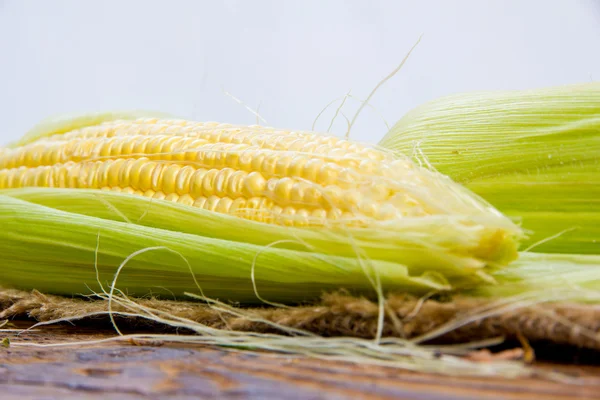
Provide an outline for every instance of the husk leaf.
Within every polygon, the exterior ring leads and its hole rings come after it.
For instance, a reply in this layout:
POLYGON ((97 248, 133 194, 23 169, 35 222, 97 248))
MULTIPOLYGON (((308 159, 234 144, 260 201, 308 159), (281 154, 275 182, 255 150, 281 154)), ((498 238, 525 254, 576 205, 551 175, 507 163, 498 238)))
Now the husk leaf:
POLYGON ((390 131, 379 144, 383 147, 419 158, 423 157, 440 172, 448 175, 483 197, 506 215, 521 219, 524 228, 533 232, 523 244, 524 249, 550 237, 559 236, 535 247, 535 251, 544 252, 600 254, 600 83, 590 83, 524 91, 481 92, 453 95, 430 102, 406 114, 390 131))

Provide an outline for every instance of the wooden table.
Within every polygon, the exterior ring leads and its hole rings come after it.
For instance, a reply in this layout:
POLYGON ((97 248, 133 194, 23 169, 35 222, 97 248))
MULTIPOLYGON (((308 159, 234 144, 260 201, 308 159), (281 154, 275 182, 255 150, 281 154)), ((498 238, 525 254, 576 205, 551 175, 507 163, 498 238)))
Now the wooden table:
MULTIPOLYGON (((53 348, 16 347, 0 348, 0 399, 38 398, 43 399, 140 399, 155 398, 194 399, 202 398, 249 399, 287 398, 291 399, 396 398, 427 399, 535 399, 600 398, 600 367, 555 366, 545 365, 584 378, 585 384, 571 385, 535 379, 520 379, 460 378, 414 373, 383 367, 364 366, 340 362, 327 362, 299 357, 285 357, 247 352, 233 352, 191 345, 131 345, 113 342, 108 344, 53 348)), ((114 333, 59 327, 26 334, 21 339, 39 343, 106 338, 114 333)))

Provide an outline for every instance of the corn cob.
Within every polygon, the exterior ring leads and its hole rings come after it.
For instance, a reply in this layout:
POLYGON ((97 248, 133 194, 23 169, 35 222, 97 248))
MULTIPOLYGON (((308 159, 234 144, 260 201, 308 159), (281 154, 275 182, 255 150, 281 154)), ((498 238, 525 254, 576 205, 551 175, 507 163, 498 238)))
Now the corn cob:
POLYGON ((476 92, 445 97, 426 104, 406 114, 390 131, 379 144, 385 148, 421 158, 421 154, 438 170, 456 180, 483 197, 507 215, 521 219, 524 228, 533 232, 523 244, 523 248, 535 245, 535 251, 546 252, 600 254, 600 161, 600 83, 589 83, 559 87, 522 91, 476 92))
POLYGON ((97 258, 99 271, 113 273, 121 261, 140 247, 158 246, 174 250, 189 263, 189 268, 171 253, 159 257, 142 255, 131 261, 132 278, 124 274, 122 288, 133 294, 146 295, 151 280, 159 280, 176 295, 196 289, 186 276, 191 271, 203 277, 202 288, 211 296, 246 302, 256 300, 250 278, 254 267, 261 271, 260 286, 275 301, 299 301, 338 286, 363 292, 379 281, 384 289, 398 289, 418 293, 473 285, 491 279, 489 273, 515 259, 520 229, 485 202, 446 177, 414 164, 408 158, 342 139, 301 131, 286 131, 260 126, 240 126, 151 117, 114 119, 104 118, 79 116, 75 129, 73 121, 38 127, 20 141, 0 152, 0 248, 3 255, 1 284, 67 294, 82 292, 95 281, 92 261, 97 258), (44 280, 34 280, 41 268, 45 271, 44 280), (99 239, 106 247, 96 246, 99 239))
POLYGON ((182 120, 148 119, 110 122, 44 138, 22 146, 4 151, 0 156, 0 189, 28 187, 48 187, 109 190, 170 201, 262 222, 301 226, 321 226, 337 223, 347 225, 372 226, 378 223, 410 217, 455 213, 474 215, 486 212, 485 206, 475 207, 462 197, 443 192, 443 188, 436 184, 436 176, 390 154, 344 140, 305 132, 290 132, 255 126, 247 127, 213 123, 193 123, 182 120))

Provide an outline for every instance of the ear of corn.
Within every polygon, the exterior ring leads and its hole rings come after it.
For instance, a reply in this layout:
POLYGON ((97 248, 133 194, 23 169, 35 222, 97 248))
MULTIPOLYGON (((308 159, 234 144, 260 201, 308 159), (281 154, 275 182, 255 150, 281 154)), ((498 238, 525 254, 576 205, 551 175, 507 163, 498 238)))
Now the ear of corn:
POLYGON ((397 123, 379 144, 385 148, 426 159, 434 167, 480 195, 508 216, 521 218, 523 227, 531 233, 523 248, 551 238, 535 247, 535 251, 546 252, 600 254, 600 123, 600 83, 583 84, 536 90, 501 92, 485 92, 454 95, 430 102, 410 112, 397 123))
POLYGON ((400 289, 416 293, 467 286, 490 280, 489 273, 514 259, 520 230, 485 202, 443 176, 417 166, 407 159, 348 141, 307 132, 293 132, 260 127, 149 118, 130 120, 105 120, 99 123, 81 123, 75 130, 71 121, 37 129, 38 134, 0 153, 0 217, 4 227, 0 235, 3 274, 0 283, 58 293, 85 292, 85 284, 94 288, 95 276, 93 265, 98 240, 98 265, 102 273, 114 272, 119 263, 136 251, 159 246, 171 249, 140 254, 129 262, 119 287, 135 294, 146 294, 151 281, 178 294, 194 289, 186 260, 210 296, 248 302, 255 300, 251 278, 254 265, 260 292, 277 301, 296 301, 312 297, 331 287, 369 291, 379 278, 384 289, 400 289))

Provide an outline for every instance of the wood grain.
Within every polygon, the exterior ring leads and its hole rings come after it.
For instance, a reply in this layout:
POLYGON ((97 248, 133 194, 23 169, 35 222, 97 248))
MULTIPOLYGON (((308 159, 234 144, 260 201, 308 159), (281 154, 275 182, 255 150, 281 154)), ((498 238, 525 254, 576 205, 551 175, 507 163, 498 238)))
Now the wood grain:
MULTIPOLYGON (((170 345, 157 346, 111 343, 102 345, 55 348, 10 347, 0 349, 0 399, 40 398, 47 399, 138 399, 155 398, 194 399, 203 398, 246 399, 289 399, 398 398, 425 399, 535 399, 600 398, 600 368, 551 365, 542 365, 543 368, 557 369, 582 378, 584 384, 572 385, 533 379, 456 378, 407 372, 389 368, 358 365, 340 362, 327 362, 299 357, 285 357, 245 352, 231 352, 198 346, 170 345)), ((28 333, 19 337, 20 341, 50 342, 97 339, 107 337, 113 333, 63 327, 28 333)))

